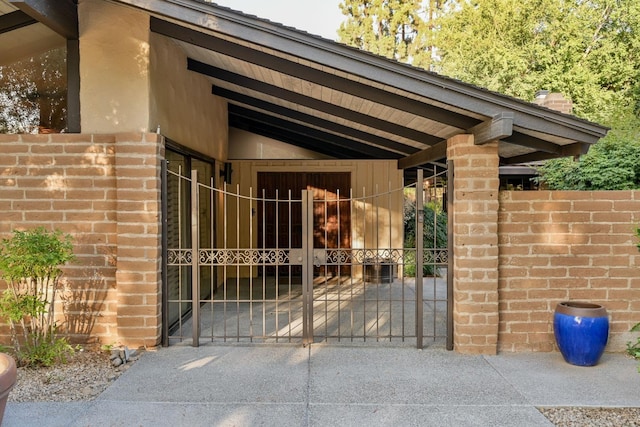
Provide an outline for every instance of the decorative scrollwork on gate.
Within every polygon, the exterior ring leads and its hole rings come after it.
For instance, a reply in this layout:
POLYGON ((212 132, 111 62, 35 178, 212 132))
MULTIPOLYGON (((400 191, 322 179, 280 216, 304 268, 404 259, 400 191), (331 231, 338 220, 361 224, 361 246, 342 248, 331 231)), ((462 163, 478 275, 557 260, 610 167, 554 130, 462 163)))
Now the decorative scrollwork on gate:
POLYGON ((382 264, 389 263, 400 264, 404 264, 407 259, 414 259, 415 255, 410 254, 415 253, 415 249, 314 249, 314 264, 317 268, 323 265, 349 265, 377 263, 382 264))
MULTIPOLYGON (((426 248, 424 251, 424 265, 431 265, 446 266, 448 262, 448 249, 437 248, 433 249, 426 248)), ((415 262, 416 252, 414 248, 409 251, 408 250, 405 258, 406 264, 414 264, 415 262)))
POLYGON ((168 265, 191 265, 192 261, 192 251, 189 249, 168 249, 167 252, 167 261, 168 265))
POLYGON ((199 265, 219 266, 242 265, 288 265, 290 262, 289 250, 273 249, 201 249, 199 252, 199 265))
POLYGON ((443 265, 448 263, 448 249, 440 249, 436 248, 434 249, 425 249, 424 256, 424 262, 427 264, 443 264, 443 265))

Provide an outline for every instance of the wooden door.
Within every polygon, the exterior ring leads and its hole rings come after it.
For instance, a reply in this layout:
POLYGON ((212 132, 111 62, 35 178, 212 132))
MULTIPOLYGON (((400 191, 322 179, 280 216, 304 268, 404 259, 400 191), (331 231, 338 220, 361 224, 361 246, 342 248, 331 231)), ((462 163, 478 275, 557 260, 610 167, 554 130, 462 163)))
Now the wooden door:
MULTIPOLYGON (((297 202, 288 203, 289 189, 293 200, 301 200, 302 190, 313 191, 314 207, 314 248, 347 248, 351 246, 350 207, 348 200, 351 183, 351 174, 347 172, 258 172, 258 186, 259 196, 272 200, 278 197, 279 201, 266 201, 258 204, 258 243, 260 248, 302 248, 301 204, 297 202), (340 199, 345 201, 339 202, 336 197, 339 192, 340 199)), ((350 268, 344 265, 339 274, 349 274, 350 268)), ((274 268, 264 273, 270 275, 275 273, 274 268)), ((337 274, 337 270, 323 273, 337 274)), ((299 270, 291 274, 302 274, 299 270)), ((289 274, 283 270, 279 274, 289 274)))

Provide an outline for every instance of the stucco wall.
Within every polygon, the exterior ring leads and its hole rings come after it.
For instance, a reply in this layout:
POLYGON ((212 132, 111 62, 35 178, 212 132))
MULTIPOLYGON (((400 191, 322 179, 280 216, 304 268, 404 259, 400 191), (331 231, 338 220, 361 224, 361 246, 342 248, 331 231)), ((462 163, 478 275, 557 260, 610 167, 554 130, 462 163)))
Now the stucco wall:
POLYGON ((229 159, 233 160, 280 159, 330 159, 331 157, 309 150, 239 129, 231 128, 229 132, 229 159))
POLYGON ((78 5, 80 41, 80 79, 81 127, 83 133, 107 133, 137 131, 142 132, 149 132, 149 16, 135 9, 122 7, 108 2, 92 0, 81 0, 78 5))
POLYGON ((226 101, 211 94, 211 83, 206 77, 187 70, 185 53, 175 42, 168 38, 149 32, 149 15, 139 10, 103 1, 84 0, 79 3, 81 98, 81 125, 83 133, 154 132, 160 127, 160 133, 177 143, 221 161, 227 159, 228 123, 226 101), (116 42, 113 34, 118 34, 116 42))
POLYGON ((151 87, 150 112, 150 127, 154 130, 159 126, 163 135, 182 145, 221 161, 225 161, 227 157, 228 123, 227 104, 225 100, 212 94, 212 83, 208 78, 197 73, 188 71, 186 65, 187 57, 183 50, 171 39, 157 34, 151 34, 150 65, 150 83, 151 87))

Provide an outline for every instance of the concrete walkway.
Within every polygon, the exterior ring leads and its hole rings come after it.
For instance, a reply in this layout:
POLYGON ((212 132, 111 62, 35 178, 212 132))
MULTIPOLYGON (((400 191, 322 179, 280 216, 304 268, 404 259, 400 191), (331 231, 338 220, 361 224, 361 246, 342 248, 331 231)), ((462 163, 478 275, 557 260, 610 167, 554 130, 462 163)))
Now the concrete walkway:
POLYGON ((640 407, 640 379, 635 362, 621 354, 605 354, 597 366, 585 368, 568 365, 558 353, 503 354, 498 356, 465 356, 439 349, 418 350, 406 347, 343 346, 313 345, 307 348, 290 345, 218 346, 206 345, 198 348, 175 346, 148 352, 94 401, 74 403, 7 403, 3 426, 353 426, 551 426, 545 417, 536 410, 536 406, 621 406, 640 407))

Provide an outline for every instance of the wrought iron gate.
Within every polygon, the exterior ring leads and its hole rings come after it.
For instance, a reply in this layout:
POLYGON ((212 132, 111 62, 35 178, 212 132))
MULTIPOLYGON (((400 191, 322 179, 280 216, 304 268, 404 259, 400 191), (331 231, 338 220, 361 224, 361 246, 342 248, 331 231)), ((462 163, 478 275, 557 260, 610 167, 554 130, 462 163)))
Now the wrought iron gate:
POLYGON ((269 198, 264 194, 240 194, 240 187, 221 189, 199 182, 196 170, 188 176, 165 169, 164 201, 163 344, 187 341, 196 346, 203 342, 299 342, 306 345, 315 342, 372 342, 411 343, 422 349, 425 339, 451 347, 451 271, 447 245, 436 239, 423 250, 423 223, 434 224, 433 237, 443 224, 436 216, 446 214, 446 171, 424 180, 419 170, 417 184, 411 188, 376 190, 370 195, 344 195, 339 192, 304 190, 301 195, 289 193, 269 198), (268 227, 285 228, 291 237, 268 242, 265 237, 268 227), (405 220, 413 208, 415 244, 407 245, 405 220), (431 199, 433 221, 425 221, 424 194, 431 199), (276 213, 273 225, 266 222, 268 210, 276 213), (341 219, 347 215, 349 219, 348 228, 341 219), (202 221, 209 221, 209 227, 201 227, 202 221), (203 236, 202 229, 211 230, 203 236))

